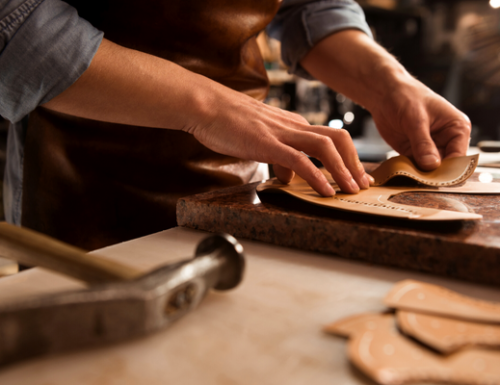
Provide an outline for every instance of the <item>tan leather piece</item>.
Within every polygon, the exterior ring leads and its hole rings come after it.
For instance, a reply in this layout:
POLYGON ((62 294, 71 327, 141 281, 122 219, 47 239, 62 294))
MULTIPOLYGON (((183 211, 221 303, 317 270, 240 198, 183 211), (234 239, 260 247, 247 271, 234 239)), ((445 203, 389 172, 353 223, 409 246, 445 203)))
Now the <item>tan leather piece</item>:
POLYGON ((372 187, 355 194, 346 194, 341 192, 338 186, 333 180, 331 176, 325 169, 321 169, 337 193, 332 197, 322 197, 317 193, 300 177, 296 175, 292 181, 287 185, 280 182, 276 179, 269 180, 257 187, 257 192, 283 192, 310 203, 331 208, 368 214, 415 220, 445 221, 450 220, 477 220, 483 217, 478 214, 418 207, 389 202, 391 197, 404 192, 420 192, 478 194, 500 194, 500 183, 466 182, 463 186, 453 187, 426 187, 416 186, 410 187, 388 186, 372 187))
POLYGON ((445 316, 466 320, 483 322, 500 323, 500 303, 486 302, 462 295, 439 286, 412 280, 405 280, 397 283, 384 299, 384 304, 389 307, 399 309, 445 316))
MULTIPOLYGON (((198 193, 253 182, 257 171, 257 163, 215 153, 201 144, 191 135, 179 131, 105 123, 51 112, 39 107, 30 114, 25 146, 22 207, 22 225, 85 249, 95 249, 176 226, 176 203, 179 198, 198 193)), ((268 90, 268 80, 255 36, 274 18, 282 0, 67 0, 85 18, 105 33, 109 40, 124 46, 170 60, 186 68, 260 100, 264 99, 268 90)))
POLYGON ((406 334, 435 349, 446 354, 456 351, 464 347, 473 345, 500 348, 500 325, 473 322, 444 317, 428 314, 399 310, 396 314, 398 327, 406 334))
POLYGON ((479 154, 475 155, 451 158, 443 160, 440 167, 432 171, 427 172, 419 170, 407 156, 399 156, 391 158, 382 163, 377 169, 369 174, 376 180, 374 186, 380 186, 385 184, 394 177, 406 177, 428 186, 439 187, 450 187, 461 183, 468 179, 473 173, 478 164, 479 154))
POLYGON ((484 350, 475 348, 463 350, 449 356, 445 356, 435 353, 404 337, 397 331, 394 314, 363 314, 340 320, 324 328, 326 332, 349 338, 348 353, 350 359, 357 367, 374 380, 381 384, 388 385, 396 385, 419 382, 431 381, 454 384, 487 385, 500 383, 500 351, 484 350))

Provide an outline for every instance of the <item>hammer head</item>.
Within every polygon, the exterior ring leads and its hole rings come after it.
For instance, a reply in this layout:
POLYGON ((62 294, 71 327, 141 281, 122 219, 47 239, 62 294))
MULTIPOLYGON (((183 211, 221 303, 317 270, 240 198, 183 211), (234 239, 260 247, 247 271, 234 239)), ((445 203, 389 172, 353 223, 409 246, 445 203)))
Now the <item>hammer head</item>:
POLYGON ((0 365, 43 354, 47 354, 133 338, 155 331, 168 325, 197 306, 209 289, 226 290, 233 288, 242 280, 244 268, 243 247, 230 235, 211 235, 198 245, 194 258, 159 268, 133 281, 109 283, 92 286, 86 290, 79 290, 8 305, 0 306, 0 365))

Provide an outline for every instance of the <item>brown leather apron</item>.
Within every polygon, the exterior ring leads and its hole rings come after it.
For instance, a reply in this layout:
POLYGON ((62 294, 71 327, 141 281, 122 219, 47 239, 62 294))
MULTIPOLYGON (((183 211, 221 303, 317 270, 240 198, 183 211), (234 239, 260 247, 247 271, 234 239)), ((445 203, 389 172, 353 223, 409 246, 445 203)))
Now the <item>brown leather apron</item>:
MULTIPOLYGON (((25 146, 22 212, 23 225, 87 249, 94 249, 175 226, 175 204, 180 197, 214 189, 246 183, 256 172, 256 163, 220 155, 206 148, 190 135, 179 131, 121 125, 88 120, 51 112, 39 107, 30 116, 25 146)), ((230 87, 262 100, 268 91, 267 78, 255 37, 271 20, 279 8, 280 0, 112 0, 105 1, 70 0, 80 13, 105 33, 106 38, 118 44, 171 60, 192 71, 202 74, 230 87)))

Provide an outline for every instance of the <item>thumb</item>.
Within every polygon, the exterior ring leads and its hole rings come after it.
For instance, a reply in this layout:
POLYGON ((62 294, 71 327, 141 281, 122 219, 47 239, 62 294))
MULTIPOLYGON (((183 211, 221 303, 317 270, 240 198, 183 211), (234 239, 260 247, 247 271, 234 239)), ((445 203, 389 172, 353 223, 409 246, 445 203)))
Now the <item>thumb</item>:
POLYGON ((430 134, 429 126, 426 121, 420 124, 416 125, 409 131, 408 135, 414 159, 419 167, 423 170, 434 170, 441 164, 441 158, 437 148, 430 134))

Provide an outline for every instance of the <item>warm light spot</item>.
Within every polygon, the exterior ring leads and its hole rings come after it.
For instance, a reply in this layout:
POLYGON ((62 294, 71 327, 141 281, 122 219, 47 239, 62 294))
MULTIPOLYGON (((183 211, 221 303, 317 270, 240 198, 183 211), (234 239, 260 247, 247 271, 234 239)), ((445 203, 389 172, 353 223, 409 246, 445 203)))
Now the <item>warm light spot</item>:
POLYGON ((355 115, 351 112, 346 112, 344 116, 344 121, 347 125, 348 124, 352 123, 355 117, 355 115))
POLYGON ((335 120, 331 120, 328 124, 329 127, 337 129, 342 129, 344 125, 343 121, 339 119, 333 119, 335 120))
POLYGON ((479 176, 479 181, 483 183, 491 183, 493 179, 493 178, 492 174, 488 173, 480 173, 479 176))
POLYGON ((500 8, 500 0, 490 0, 490 6, 494 8, 500 8))

